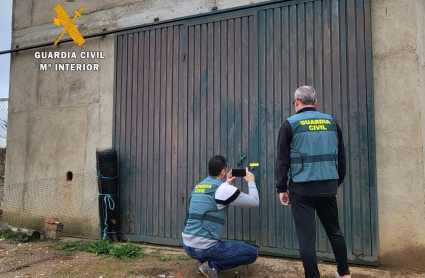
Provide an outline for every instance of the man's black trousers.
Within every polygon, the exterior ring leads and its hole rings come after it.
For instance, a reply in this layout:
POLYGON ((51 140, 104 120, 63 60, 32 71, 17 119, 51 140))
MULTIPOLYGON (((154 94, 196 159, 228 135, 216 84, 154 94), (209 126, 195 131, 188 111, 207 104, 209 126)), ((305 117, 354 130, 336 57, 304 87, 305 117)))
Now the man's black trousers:
POLYGON ((291 192, 290 197, 292 208, 292 212, 294 219, 298 236, 300 253, 305 272, 305 278, 319 278, 320 275, 317 264, 316 247, 316 231, 315 212, 316 212, 326 232, 332 247, 336 259, 338 273, 342 276, 350 273, 347 260, 347 249, 344 237, 339 226, 336 196, 328 197, 303 197, 291 192))

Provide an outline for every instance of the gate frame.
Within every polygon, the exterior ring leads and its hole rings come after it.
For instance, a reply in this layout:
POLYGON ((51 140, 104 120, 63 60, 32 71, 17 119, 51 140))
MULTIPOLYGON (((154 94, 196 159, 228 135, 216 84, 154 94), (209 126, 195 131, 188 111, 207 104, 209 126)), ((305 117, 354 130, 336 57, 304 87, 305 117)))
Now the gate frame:
MULTIPOLYGON (((349 260, 352 263, 375 266, 379 266, 379 250, 377 188, 376 161, 376 148, 374 108, 373 73, 372 32, 371 11, 371 0, 351 0, 355 2, 362 1, 364 4, 364 19, 365 27, 364 32, 366 73, 366 85, 367 121, 367 131, 370 144, 368 144, 369 170, 370 217, 371 223, 371 240, 372 256, 367 256, 357 255, 354 260, 349 260)), ((312 2, 322 1, 324 0, 277 0, 247 5, 188 16, 134 26, 122 29, 122 31, 116 34, 114 40, 114 72, 113 105, 113 132, 112 145, 116 147, 116 120, 117 98, 117 59, 118 47, 117 38, 122 35, 151 30, 159 28, 174 26, 180 24, 187 25, 196 20, 200 22, 210 22, 240 15, 244 15, 250 12, 259 12, 262 8, 269 9, 312 2)), ((170 238, 163 238, 160 240, 156 237, 136 235, 120 234, 124 237, 135 241, 148 242, 156 244, 176 245, 176 239, 170 238)), ((276 248, 264 247, 260 246, 259 250, 261 254, 286 257, 299 258, 299 251, 294 249, 293 252, 289 249, 285 249, 285 255, 276 254, 276 248)), ((329 261, 334 261, 333 256, 322 252, 317 252, 318 260, 329 261)), ((334 0, 333 1, 345 2, 349 0, 334 0)), ((177 246, 182 246, 180 241, 177 246)))

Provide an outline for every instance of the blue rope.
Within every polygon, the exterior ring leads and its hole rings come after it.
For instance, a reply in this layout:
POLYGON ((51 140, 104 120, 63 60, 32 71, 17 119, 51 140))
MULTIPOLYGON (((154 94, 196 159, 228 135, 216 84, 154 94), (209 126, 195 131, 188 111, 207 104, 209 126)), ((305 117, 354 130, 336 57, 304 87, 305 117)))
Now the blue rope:
MULTIPOLYGON (((104 201, 105 215, 105 219, 104 223, 105 227, 103 230, 101 229, 101 233, 100 235, 102 238, 104 240, 106 237, 108 233, 118 233, 116 232, 107 232, 108 226, 108 222, 107 224, 108 218, 108 207, 110 210, 114 210, 115 208, 115 203, 110 194, 98 194, 104 196, 103 203, 104 201), (102 232, 103 234, 103 238, 102 236, 102 232)), ((100 224, 98 225, 101 227, 100 224)))
POLYGON ((119 176, 118 175, 114 177, 107 177, 102 175, 100 171, 97 172, 97 177, 103 179, 115 179, 119 176))

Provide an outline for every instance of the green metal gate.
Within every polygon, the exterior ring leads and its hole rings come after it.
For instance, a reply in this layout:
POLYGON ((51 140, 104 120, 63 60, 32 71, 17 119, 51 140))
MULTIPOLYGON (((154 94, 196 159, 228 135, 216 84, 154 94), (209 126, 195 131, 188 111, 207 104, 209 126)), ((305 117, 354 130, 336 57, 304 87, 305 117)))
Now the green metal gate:
MULTIPOLYGON (((124 238, 161 244, 180 245, 188 198, 194 185, 207 175, 207 161, 215 154, 222 154, 229 158, 230 167, 245 167, 251 162, 260 162, 260 167, 255 172, 261 200, 260 209, 252 210, 230 207, 224 236, 228 239, 245 241, 258 247, 261 253, 281 256, 298 257, 298 244, 290 208, 281 206, 274 188, 274 164, 277 133, 284 120, 295 112, 291 104, 295 88, 305 84, 315 86, 319 99, 318 110, 331 114, 340 124, 344 135, 348 161, 347 177, 339 192, 338 198, 342 228, 347 240, 350 262, 377 265, 377 205, 375 172, 370 4, 369 0, 306 0, 302 1, 282 1, 239 8, 142 27, 138 30, 121 34, 116 37, 116 62, 114 144, 119 153, 120 171, 120 194, 122 217, 122 231, 124 238)), ((320 225, 317 231, 317 250, 320 258, 326 260, 333 259, 332 251, 323 229, 320 225)), ((235 186, 247 190, 240 180, 235 186)))

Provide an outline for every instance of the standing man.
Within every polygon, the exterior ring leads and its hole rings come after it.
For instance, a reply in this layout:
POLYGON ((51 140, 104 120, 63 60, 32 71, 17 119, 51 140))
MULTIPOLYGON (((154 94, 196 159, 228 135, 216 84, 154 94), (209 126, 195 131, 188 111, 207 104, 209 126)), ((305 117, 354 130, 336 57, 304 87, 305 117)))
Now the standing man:
POLYGON ((284 122, 279 131, 277 147, 277 155, 275 168, 276 186, 281 203, 285 206, 292 204, 292 212, 298 236, 300 253, 305 272, 305 278, 319 278, 320 274, 318 269, 316 251, 316 231, 315 212, 316 212, 330 240, 337 264, 337 271, 334 277, 351 277, 348 265, 346 243, 339 225, 337 203, 336 197, 339 185, 343 182, 346 172, 346 159, 341 129, 332 117, 316 110, 317 102, 316 93, 313 87, 307 86, 302 86, 295 91, 293 104, 295 105, 296 114, 290 117, 284 122))
POLYGON ((234 268, 243 265, 254 263, 258 257, 258 253, 257 249, 244 243, 231 241, 221 241, 223 228, 227 214, 228 206, 231 205, 249 208, 255 208, 259 206, 259 202, 258 191, 256 187, 254 174, 250 172, 246 169, 246 174, 245 179, 248 184, 249 193, 245 194, 233 185, 235 177, 232 177, 231 171, 227 174, 228 166, 228 162, 226 158, 220 155, 211 158, 208 166, 209 176, 195 187, 191 195, 186 226, 182 234, 183 242, 183 246, 187 254, 192 258, 198 260, 198 269, 205 277, 212 278, 218 277, 219 271, 234 268), (227 175, 227 182, 223 181, 227 175))

